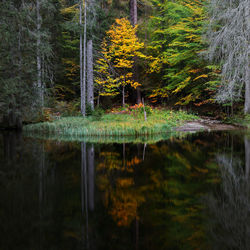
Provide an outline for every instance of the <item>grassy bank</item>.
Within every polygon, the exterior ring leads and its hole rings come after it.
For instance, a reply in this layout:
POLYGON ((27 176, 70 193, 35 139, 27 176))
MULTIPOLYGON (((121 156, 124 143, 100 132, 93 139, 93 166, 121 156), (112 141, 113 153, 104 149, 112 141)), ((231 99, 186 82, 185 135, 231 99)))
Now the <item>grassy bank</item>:
POLYGON ((24 127, 24 131, 28 133, 55 135, 87 136, 127 136, 150 135, 172 131, 176 127, 182 125, 185 121, 197 119, 197 116, 181 111, 173 111, 151 110, 147 117, 147 121, 144 120, 143 114, 112 114, 114 113, 105 114, 100 117, 91 116, 86 118, 80 117, 69 117, 61 118, 52 122, 46 122, 28 125, 24 127))

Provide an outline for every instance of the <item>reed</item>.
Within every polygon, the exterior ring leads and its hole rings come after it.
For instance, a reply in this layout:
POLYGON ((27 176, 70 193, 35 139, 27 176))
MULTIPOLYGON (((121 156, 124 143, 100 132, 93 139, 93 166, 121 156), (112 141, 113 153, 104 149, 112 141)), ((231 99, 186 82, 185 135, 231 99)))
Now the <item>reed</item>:
POLYGON ((110 136, 114 137, 127 136, 138 136, 142 135, 146 136, 165 133, 173 131, 175 127, 182 125, 185 121, 197 119, 197 116, 181 111, 166 111, 154 110, 148 117, 147 121, 140 115, 136 116, 125 114, 104 114, 100 119, 96 120, 92 117, 82 118, 84 117, 66 117, 50 122, 46 122, 28 125, 23 128, 25 133, 53 135, 84 136, 94 136, 101 137, 110 136))

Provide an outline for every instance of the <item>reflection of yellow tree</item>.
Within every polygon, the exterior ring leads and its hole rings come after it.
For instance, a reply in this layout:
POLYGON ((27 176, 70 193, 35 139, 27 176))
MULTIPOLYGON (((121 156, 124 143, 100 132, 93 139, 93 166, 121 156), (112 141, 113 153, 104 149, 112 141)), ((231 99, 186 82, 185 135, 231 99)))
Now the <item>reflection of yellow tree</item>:
POLYGON ((134 179, 131 177, 121 177, 120 174, 128 174, 134 172, 134 167, 142 161, 136 156, 129 160, 127 160, 125 166, 120 154, 111 152, 103 152, 99 155, 104 159, 96 166, 98 171, 105 170, 105 173, 103 175, 99 176, 98 185, 101 190, 105 192, 104 196, 104 200, 105 206, 109 209, 109 213, 118 226, 129 226, 134 219, 138 219, 138 208, 140 204, 145 200, 139 189, 138 191, 135 187, 134 179), (111 174, 115 171, 119 173, 117 177, 111 174), (113 181, 114 185, 111 184, 113 181))
POLYGON ((118 226, 129 226, 134 219, 137 218, 138 220, 138 215, 137 211, 139 206, 144 200, 144 198, 140 192, 133 187, 134 186, 134 182, 132 178, 119 178, 116 183, 117 184, 116 189, 115 191, 110 194, 111 208, 110 214, 112 215, 113 219, 117 222, 118 226))

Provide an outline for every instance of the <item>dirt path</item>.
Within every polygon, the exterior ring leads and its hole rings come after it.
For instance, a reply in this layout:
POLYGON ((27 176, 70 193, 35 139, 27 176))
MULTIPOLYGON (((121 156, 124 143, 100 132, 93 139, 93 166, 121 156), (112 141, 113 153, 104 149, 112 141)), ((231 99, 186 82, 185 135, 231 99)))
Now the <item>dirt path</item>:
POLYGON ((181 126, 176 128, 176 131, 185 131, 183 132, 190 131, 213 131, 232 130, 238 129, 240 128, 239 126, 222 123, 221 121, 217 120, 207 117, 201 117, 201 119, 194 121, 189 121, 185 123, 185 124, 181 126))

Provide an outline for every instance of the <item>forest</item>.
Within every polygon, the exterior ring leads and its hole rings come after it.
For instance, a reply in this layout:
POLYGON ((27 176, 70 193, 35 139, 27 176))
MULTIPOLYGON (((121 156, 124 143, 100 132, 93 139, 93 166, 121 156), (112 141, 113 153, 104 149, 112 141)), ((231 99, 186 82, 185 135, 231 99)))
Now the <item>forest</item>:
POLYGON ((121 132, 130 123, 133 128, 139 120, 148 122, 139 129, 147 131, 158 126, 161 131, 181 120, 191 120, 200 114, 225 119, 247 121, 250 110, 250 0, 98 0, 11 0, 0 2, 0 122, 2 127, 14 127, 21 128, 23 124, 32 124, 40 122, 40 126, 32 129, 50 129, 49 123, 64 118, 60 125, 67 124, 75 128, 80 126, 93 128, 91 121, 103 121, 97 126, 102 127, 109 122, 114 122, 112 129, 116 128, 119 122, 121 129, 118 134, 132 133, 131 131, 121 132), (169 124, 163 124, 162 120, 168 120, 169 124))
POLYGON ((250 240, 250 28, 250 0, 0 0, 0 223, 0 249, 81 250, 113 249, 118 250, 168 250, 221 249, 250 250, 250 240))

